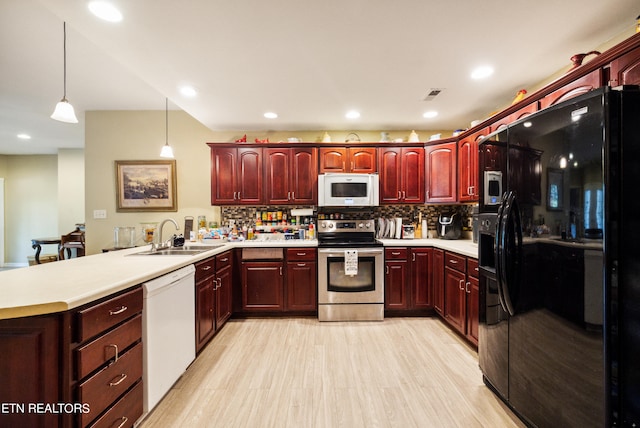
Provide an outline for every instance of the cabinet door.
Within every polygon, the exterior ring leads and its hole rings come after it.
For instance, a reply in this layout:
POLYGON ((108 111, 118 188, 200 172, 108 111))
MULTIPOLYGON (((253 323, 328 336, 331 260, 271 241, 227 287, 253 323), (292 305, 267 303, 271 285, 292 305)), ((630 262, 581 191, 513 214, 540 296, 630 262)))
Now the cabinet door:
POLYGON ((457 146, 456 142, 451 142, 426 147, 426 174, 427 198, 426 202, 436 203, 437 202, 456 202, 457 194, 456 195, 457 183, 456 176, 457 158, 456 156, 457 146))
POLYGON ((479 195, 479 187, 478 183, 479 177, 478 169, 479 159, 479 151, 478 146, 480 141, 488 134, 489 129, 488 127, 458 142, 458 168, 459 202, 469 202, 478 201, 479 195))
POLYGON ((434 310, 442 316, 444 316, 444 305, 445 301, 444 286, 444 251, 439 249, 433 249, 433 267, 432 274, 433 298, 434 310))
POLYGON ((466 286, 466 308, 467 312, 466 319, 466 335, 469 340, 476 345, 478 344, 479 309, 479 282, 478 278, 472 276, 468 276, 466 286))
POLYGON ((364 148, 357 148, 353 147, 349 149, 349 156, 350 172, 355 173, 373 173, 377 172, 377 149, 372 147, 364 148))
POLYGON ((331 173, 346 172, 348 171, 347 154, 347 149, 343 147, 334 147, 330 148, 319 148, 319 173, 331 173))
POLYGON ((446 321, 453 327, 465 335, 466 319, 466 296, 465 289, 466 275, 463 273, 445 266, 445 305, 444 316, 446 321))
POLYGON ((581 77, 576 79, 563 87, 558 89, 544 97, 540 101, 540 108, 543 109, 562 102, 600 87, 603 85, 602 69, 599 68, 581 77))
POLYGON ((292 261, 287 263, 287 310, 292 311, 313 311, 317 310, 316 302, 317 284, 317 266, 316 262, 302 261, 292 261))
POLYGON ((59 315, 49 315, 42 317, 31 317, 0 320, 0 353, 2 360, 0 367, 0 403, 24 403, 25 412, 6 413, 0 416, 2 426, 11 427, 53 427, 58 426, 60 415, 53 412, 47 413, 34 413, 26 411, 27 403, 57 403, 61 401, 60 386, 64 377, 60 370, 61 364, 59 355, 62 338, 60 336, 61 329, 59 315))
POLYGON ((496 131, 505 128, 510 124, 518 120, 538 111, 539 109, 538 101, 534 101, 529 104, 521 108, 515 112, 491 124, 490 129, 487 133, 496 131))
POLYGON ((228 205, 236 203, 237 187, 236 181, 237 175, 237 152, 235 148, 211 148, 211 205, 228 205))
POLYGON ((385 309, 408 309, 408 301, 409 301, 407 293, 408 278, 407 271, 407 260, 394 260, 385 262, 385 309))
POLYGON ((220 330, 226 321, 230 318, 232 311, 232 266, 226 266, 226 267, 217 272, 216 278, 217 282, 215 293, 216 317, 216 331, 220 330))
POLYGON ((262 194, 263 190, 262 173, 262 148, 238 148, 238 155, 237 178, 237 199, 236 203, 247 205, 251 205, 262 204, 263 200, 262 194))
POLYGON ((313 148, 298 148, 292 149, 291 164, 291 180, 290 184, 291 196, 291 202, 297 204, 304 204, 315 205, 317 201, 317 149, 313 148))
POLYGON ((379 152, 379 163, 378 170, 380 175, 379 182, 380 203, 399 203, 401 199, 401 166, 402 162, 401 153, 401 149, 397 148, 381 148, 379 152))
POLYGON ((413 308, 418 309, 429 309, 433 308, 432 275, 432 249, 428 248, 415 248, 411 250, 411 301, 413 308))
POLYGON ((209 277, 204 280, 196 283, 196 352, 199 352, 215 333, 215 305, 214 296, 215 283, 213 277, 209 277))
POLYGON ((264 149, 265 173, 265 199, 267 204, 274 205, 281 205, 290 203, 291 195, 291 190, 289 184, 291 175, 290 166, 290 149, 268 148, 264 149))
POLYGON ((627 53, 612 61, 610 68, 611 81, 608 84, 613 87, 621 85, 640 85, 640 49, 635 49, 627 53))
POLYGON ((242 276, 241 280, 242 286, 243 311, 281 311, 283 307, 283 263, 274 261, 268 262, 242 262, 242 276))
POLYGON ((405 203, 423 203, 425 199, 425 183, 424 179, 425 167, 424 148, 406 148, 402 149, 401 156, 402 161, 401 166, 402 170, 401 174, 402 178, 402 201, 405 203))

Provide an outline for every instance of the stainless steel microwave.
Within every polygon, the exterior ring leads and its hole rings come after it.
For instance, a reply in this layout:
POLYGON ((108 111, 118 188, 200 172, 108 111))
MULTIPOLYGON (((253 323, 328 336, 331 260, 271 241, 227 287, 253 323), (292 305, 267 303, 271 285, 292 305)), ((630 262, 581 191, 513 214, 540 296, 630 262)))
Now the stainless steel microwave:
POLYGON ((379 205, 379 178, 378 174, 336 173, 319 174, 318 181, 318 206, 325 206, 348 207, 375 206, 379 205))

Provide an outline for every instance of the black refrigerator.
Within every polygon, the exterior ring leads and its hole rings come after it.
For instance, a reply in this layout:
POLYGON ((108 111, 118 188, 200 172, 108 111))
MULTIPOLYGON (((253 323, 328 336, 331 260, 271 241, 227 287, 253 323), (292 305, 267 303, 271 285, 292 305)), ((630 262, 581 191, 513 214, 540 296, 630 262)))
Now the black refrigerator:
POLYGON ((479 362, 486 385, 502 398, 528 425, 540 427, 581 427, 640 426, 640 92, 636 86, 598 89, 526 117, 486 137, 479 146, 480 182, 479 225, 480 305, 479 362))

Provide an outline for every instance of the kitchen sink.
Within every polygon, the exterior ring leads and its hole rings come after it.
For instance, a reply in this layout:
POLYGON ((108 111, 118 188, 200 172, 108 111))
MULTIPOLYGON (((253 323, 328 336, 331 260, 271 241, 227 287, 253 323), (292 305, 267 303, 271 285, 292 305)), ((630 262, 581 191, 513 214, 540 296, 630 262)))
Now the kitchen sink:
POLYGON ((146 255, 150 256, 173 255, 195 255, 207 251, 211 250, 224 245, 225 244, 219 244, 215 245, 186 245, 182 247, 173 247, 167 248, 160 250, 148 250, 135 253, 130 255, 146 255))

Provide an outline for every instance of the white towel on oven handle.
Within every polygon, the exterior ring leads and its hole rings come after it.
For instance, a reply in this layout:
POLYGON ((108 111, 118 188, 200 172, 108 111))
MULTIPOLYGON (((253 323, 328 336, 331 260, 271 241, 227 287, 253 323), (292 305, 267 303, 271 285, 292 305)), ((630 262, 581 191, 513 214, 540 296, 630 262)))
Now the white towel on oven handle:
POLYGON ((358 274, 358 250, 345 250, 344 258, 345 262, 344 271, 345 275, 354 276, 358 274))

